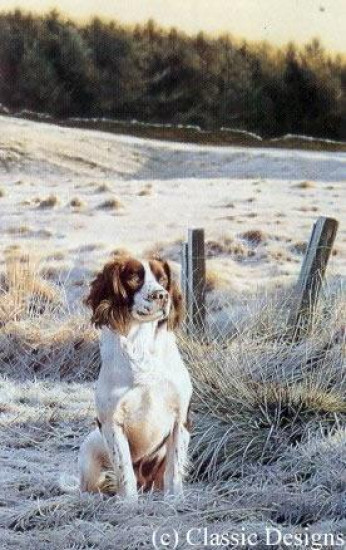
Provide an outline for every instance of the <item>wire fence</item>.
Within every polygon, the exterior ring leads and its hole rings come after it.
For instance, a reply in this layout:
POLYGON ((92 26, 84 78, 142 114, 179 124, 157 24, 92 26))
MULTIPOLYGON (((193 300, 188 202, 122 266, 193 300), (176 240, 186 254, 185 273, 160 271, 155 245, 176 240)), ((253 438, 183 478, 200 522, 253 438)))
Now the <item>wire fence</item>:
MULTIPOLYGON (((297 341, 310 330, 322 287, 328 262, 331 255, 338 227, 337 219, 320 216, 313 226, 311 235, 302 264, 300 274, 294 288, 287 310, 287 324, 286 337, 293 341, 297 341)), ((185 330, 187 334, 200 340, 208 339, 207 333, 208 327, 206 320, 206 258, 205 233, 203 228, 188 229, 188 240, 182 244, 181 273, 181 284, 185 299, 187 315, 185 325, 185 330)))

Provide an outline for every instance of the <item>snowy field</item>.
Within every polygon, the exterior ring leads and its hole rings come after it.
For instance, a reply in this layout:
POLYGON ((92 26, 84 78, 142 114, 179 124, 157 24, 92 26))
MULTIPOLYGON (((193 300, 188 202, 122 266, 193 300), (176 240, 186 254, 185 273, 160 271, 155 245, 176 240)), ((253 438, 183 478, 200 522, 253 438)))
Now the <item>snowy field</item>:
MULTIPOLYGON (((259 549, 266 548, 266 529, 303 540, 306 548, 332 548, 331 540, 346 536, 346 380, 345 341, 346 309, 345 286, 346 262, 346 154, 272 149, 206 147, 146 140, 0 117, 0 411, 0 548, 137 550, 153 548, 153 531, 176 529, 180 537, 178 549, 190 548, 185 535, 190 528, 205 527, 211 532, 257 533, 259 549), (207 244, 208 307, 219 323, 231 319, 234 331, 210 346, 198 346, 181 334, 178 339, 195 384, 194 412, 195 426, 191 449, 191 467, 184 500, 163 502, 161 495, 142 495, 136 508, 120 501, 116 496, 102 495, 80 496, 76 488, 76 464, 79 445, 94 424, 93 385, 99 366, 97 337, 80 302, 94 273, 118 249, 144 256, 157 251, 179 265, 180 246, 188 227, 205 227, 207 244), (294 347, 283 340, 290 288, 297 277, 313 221, 320 215, 334 216, 341 222, 328 270, 329 278, 310 336, 294 347)), ((195 533, 201 549, 217 546, 195 533)), ((279 542, 274 548, 293 547, 279 542)))
MULTIPOLYGON (((58 269, 61 276, 79 284, 116 249, 127 249, 137 254, 158 250, 173 259, 179 258, 180 243, 186 236, 187 227, 205 227, 211 269, 220 272, 236 290, 252 289, 254 285, 288 281, 298 273, 305 242, 309 237, 313 221, 320 215, 329 215, 346 220, 346 154, 286 150, 282 149, 220 148, 150 141, 98 132, 64 128, 17 119, 0 117, 0 163, 1 251, 16 246, 28 251, 48 268, 51 274, 58 269)), ((342 223, 338 235, 331 270, 338 272, 346 267, 346 224, 342 223)))

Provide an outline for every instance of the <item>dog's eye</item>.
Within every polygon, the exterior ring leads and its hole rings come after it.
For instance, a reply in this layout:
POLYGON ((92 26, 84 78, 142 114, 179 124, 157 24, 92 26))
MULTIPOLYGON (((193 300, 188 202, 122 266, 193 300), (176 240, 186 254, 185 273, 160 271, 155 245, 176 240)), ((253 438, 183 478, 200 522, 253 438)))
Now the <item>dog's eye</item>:
POLYGON ((128 278, 128 282, 132 285, 136 285, 140 283, 140 278, 138 274, 131 274, 128 278))

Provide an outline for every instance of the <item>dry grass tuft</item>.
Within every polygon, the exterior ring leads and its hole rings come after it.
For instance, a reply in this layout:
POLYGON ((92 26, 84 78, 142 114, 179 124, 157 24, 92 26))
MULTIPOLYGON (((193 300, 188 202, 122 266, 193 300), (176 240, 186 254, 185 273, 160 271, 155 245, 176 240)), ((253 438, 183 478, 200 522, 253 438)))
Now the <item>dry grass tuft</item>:
POLYGON ((66 319, 57 323, 53 316, 41 311, 35 323, 31 322, 20 322, 6 323, 2 331, 1 338, 2 349, 0 360, 2 371, 16 378, 33 380, 35 377, 48 378, 52 380, 89 380, 94 378, 99 368, 99 354, 96 334, 85 317, 76 316, 70 319, 66 319), (23 363, 19 372, 17 365, 23 363), (21 361, 21 357, 25 357, 25 362, 21 361))
POLYGON ((253 256, 254 252, 243 243, 228 237, 221 239, 217 240, 211 240, 207 241, 206 246, 207 257, 224 256, 222 255, 231 256, 237 260, 241 260, 253 256))
POLYGON ((8 322, 19 320, 29 314, 34 316, 42 313, 47 309, 54 309, 60 305, 60 294, 57 289, 45 281, 39 278, 28 256, 16 253, 7 255, 5 262, 6 270, 3 274, 0 291, 0 326, 5 326, 8 322))
POLYGON ((3 198, 6 194, 5 190, 2 188, 0 188, 0 198, 3 198))
POLYGON ((227 279, 223 276, 222 272, 218 271, 215 269, 208 268, 206 272, 206 286, 205 288, 206 292, 211 292, 217 290, 222 290, 226 288, 227 284, 227 279))
POLYGON ((19 235, 26 235, 32 231, 30 227, 29 226, 21 225, 19 226, 13 226, 9 227, 4 231, 10 235, 14 235, 12 236, 19 235))
POLYGON ((254 229, 243 232, 239 237, 247 241, 256 246, 263 243, 267 241, 267 236, 262 230, 258 229, 254 229))
POLYGON ((81 199, 77 197, 75 197, 70 200, 69 204, 72 208, 79 209, 86 207, 86 202, 81 199))
POLYGON ((279 245, 272 245, 267 249, 266 253, 262 255, 262 259, 266 258, 277 261, 281 264, 284 264, 288 262, 292 262, 292 255, 279 245))
POLYGON ((345 334, 342 341, 335 337, 345 318, 343 307, 345 297, 341 295, 327 299, 315 320, 314 329, 310 338, 296 346, 287 345, 284 338, 289 301, 284 296, 278 301, 266 300, 265 304, 255 303, 256 308, 238 323, 237 337, 226 343, 224 339, 204 346, 194 344, 184 338, 181 344, 194 378, 195 392, 196 429, 193 438, 193 479, 208 479, 214 482, 228 479, 245 478, 253 471, 276 464, 289 451, 294 454, 294 448, 330 434, 336 433, 340 427, 346 424, 346 404, 344 389, 346 383, 345 334), (326 310, 326 303, 332 307, 326 310))
POLYGON ((124 208, 124 206, 122 202, 117 198, 110 198, 106 200, 98 206, 99 209, 112 210, 119 210, 124 208))
POLYGON ((51 195, 43 199, 40 199, 38 206, 38 207, 42 209, 46 209, 53 208, 59 204, 59 198, 55 195, 51 195))
POLYGON ((306 253, 307 247, 307 242, 305 241, 298 241, 291 246, 291 251, 296 254, 303 255, 306 253))
POLYGON ((315 188, 316 186, 315 182, 309 181, 303 181, 299 183, 294 187, 304 190, 306 190, 315 188))
POLYGON ((0 297, 0 368, 2 373, 7 373, 13 377, 31 379, 37 376, 66 380, 93 377, 98 368, 98 350, 96 334, 85 316, 69 314, 69 304, 65 302, 64 296, 56 287, 39 276, 37 268, 32 265, 28 257, 16 255, 6 259, 6 270, 2 278, 2 293, 0 297))
POLYGON ((50 230, 45 228, 43 229, 41 229, 35 232, 35 236, 38 237, 46 239, 49 239, 53 234, 54 233, 50 230))
POLYGON ((152 189, 149 187, 145 187, 136 194, 141 197, 148 196, 152 195, 152 189))
POLYGON ((110 186, 104 183, 99 185, 98 185, 95 191, 96 193, 100 193, 111 192, 111 190, 110 186))

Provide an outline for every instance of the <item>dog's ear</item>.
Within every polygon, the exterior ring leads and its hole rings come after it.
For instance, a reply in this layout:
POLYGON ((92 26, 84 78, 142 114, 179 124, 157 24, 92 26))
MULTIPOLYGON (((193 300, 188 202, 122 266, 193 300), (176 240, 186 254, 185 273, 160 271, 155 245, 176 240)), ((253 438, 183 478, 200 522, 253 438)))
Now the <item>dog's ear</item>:
POLYGON ((183 297, 178 284, 173 278, 171 269, 167 261, 163 261, 163 266, 168 279, 168 284, 167 289, 170 295, 171 299, 171 304, 170 311, 168 319, 168 330, 174 330, 181 324, 183 320, 185 315, 185 311, 183 297))
POLYGON ((126 335, 129 327, 130 320, 128 295, 121 279, 121 273, 126 262, 123 257, 115 257, 112 261, 108 262, 92 282, 89 294, 85 300, 86 305, 90 307, 92 311, 92 321, 96 327, 108 326, 121 333, 126 335))

